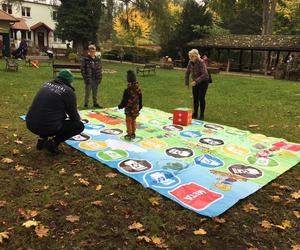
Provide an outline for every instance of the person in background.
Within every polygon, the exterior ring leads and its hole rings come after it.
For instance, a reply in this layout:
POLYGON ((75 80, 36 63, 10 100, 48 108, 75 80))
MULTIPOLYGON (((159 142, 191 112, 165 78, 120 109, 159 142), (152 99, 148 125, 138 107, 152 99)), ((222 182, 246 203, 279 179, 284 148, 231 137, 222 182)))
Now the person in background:
POLYGON ((84 130, 84 125, 81 121, 80 116, 77 110, 77 106, 76 97, 74 91, 75 91, 71 84, 74 78, 70 70, 62 69, 56 78, 44 84, 35 96, 33 101, 26 116, 26 125, 29 130, 40 137, 37 142, 36 147, 37 150, 47 149, 51 153, 55 155, 60 152, 58 148, 60 143, 80 133, 84 130))
POLYGON ((125 108, 126 121, 127 133, 124 138, 127 140, 130 140, 135 139, 136 135, 135 133, 136 129, 136 118, 138 117, 139 113, 142 108, 142 93, 138 83, 136 79, 135 73, 131 70, 130 69, 127 73, 127 80, 128 84, 126 89, 124 90, 123 97, 121 102, 118 106, 119 109, 125 108))
POLYGON ((121 46, 119 50, 119 59, 121 63, 123 62, 125 53, 124 48, 121 46))
POLYGON ((96 108, 104 108, 98 104, 97 99, 98 86, 100 85, 102 78, 102 63, 101 59, 96 57, 96 46, 92 44, 88 46, 88 54, 87 56, 82 58, 81 65, 81 73, 83 77, 85 85, 85 90, 84 107, 87 108, 91 91, 92 91, 93 101, 93 107, 96 108))
POLYGON ((200 55, 197 49, 193 49, 188 52, 189 57, 189 61, 185 74, 185 84, 188 88, 189 86, 189 77, 191 73, 192 82, 191 83, 192 87, 193 99, 193 112, 192 116, 194 119, 198 118, 198 113, 199 103, 200 105, 200 114, 199 119, 202 120, 204 119, 205 105, 206 107, 205 96, 208 88, 209 76, 205 62, 200 57, 200 55))

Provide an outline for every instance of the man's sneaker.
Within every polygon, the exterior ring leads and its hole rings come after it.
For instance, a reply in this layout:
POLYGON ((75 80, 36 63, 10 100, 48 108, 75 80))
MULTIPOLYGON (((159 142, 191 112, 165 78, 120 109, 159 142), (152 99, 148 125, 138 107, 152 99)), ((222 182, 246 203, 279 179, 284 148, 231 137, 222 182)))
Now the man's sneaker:
POLYGON ((93 107, 96 108, 101 108, 102 109, 104 107, 100 106, 97 102, 96 105, 95 103, 93 107))
POLYGON ((192 116, 193 119, 196 119, 197 117, 197 113, 193 113, 192 116))
POLYGON ((58 150, 58 145, 51 139, 49 140, 47 140, 44 144, 45 148, 53 155, 58 155, 60 152, 59 148, 58 150))
POLYGON ((39 139, 38 140, 36 145, 36 149, 38 150, 42 150, 44 148, 45 144, 45 142, 48 140, 46 139, 41 138, 39 139))
POLYGON ((84 104, 84 108, 88 108, 88 104, 84 104))
POLYGON ((135 139, 136 137, 135 133, 134 135, 133 133, 131 136, 131 139, 135 139))
POLYGON ((204 120, 204 115, 200 115, 199 120, 204 120))

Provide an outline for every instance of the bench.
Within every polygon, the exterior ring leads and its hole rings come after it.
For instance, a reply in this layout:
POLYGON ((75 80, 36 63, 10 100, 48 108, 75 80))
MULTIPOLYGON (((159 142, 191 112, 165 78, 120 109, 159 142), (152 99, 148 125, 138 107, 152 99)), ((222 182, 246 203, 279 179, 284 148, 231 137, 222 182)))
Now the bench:
POLYGON ((68 69, 72 72, 75 73, 81 72, 81 64, 67 63, 54 63, 52 64, 53 68, 53 74, 54 78, 56 76, 56 72, 58 72, 62 69, 68 69))
POLYGON ((56 59, 61 58, 66 58, 67 56, 67 55, 71 52, 64 48, 54 48, 53 50, 54 56, 56 59))
POLYGON ((211 74, 218 74, 220 71, 220 67, 216 67, 208 66, 207 69, 211 74))
POLYGON ((174 64, 175 67, 179 67, 183 68, 184 66, 184 60, 176 60, 172 61, 174 62, 174 64))
POLYGON ((15 59, 11 59, 7 58, 5 59, 6 61, 6 68, 5 66, 6 71, 13 71, 17 72, 18 70, 18 64, 15 59))
POLYGON ((156 64, 146 64, 142 66, 138 66, 136 69, 137 76, 139 73, 143 73, 143 77, 145 74, 145 72, 149 72, 147 73, 150 74, 150 72, 156 73, 156 64))
POLYGON ((28 66, 30 66, 32 61, 36 61, 36 60, 40 62, 48 62, 48 64, 49 64, 53 63, 53 59, 51 58, 48 57, 50 56, 26 56, 25 59, 25 66, 28 62, 28 66))

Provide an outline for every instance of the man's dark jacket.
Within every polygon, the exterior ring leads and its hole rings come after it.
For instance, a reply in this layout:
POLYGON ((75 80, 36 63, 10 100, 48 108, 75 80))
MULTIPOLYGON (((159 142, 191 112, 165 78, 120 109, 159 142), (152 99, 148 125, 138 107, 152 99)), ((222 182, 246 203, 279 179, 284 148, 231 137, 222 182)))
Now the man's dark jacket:
POLYGON ((80 121, 80 117, 78 113, 77 108, 76 97, 74 92, 74 88, 70 85, 68 81, 58 76, 55 80, 50 81, 43 85, 43 86, 36 95, 26 117, 26 123, 29 130, 36 134, 41 135, 53 135, 61 129, 66 118, 68 116, 70 120, 76 121, 80 121))
POLYGON ((102 63, 101 59, 97 58, 98 57, 93 58, 89 56, 86 57, 83 57, 81 61, 81 72, 84 79, 85 84, 90 84, 92 80, 93 81, 99 84, 101 82, 102 76, 102 63))

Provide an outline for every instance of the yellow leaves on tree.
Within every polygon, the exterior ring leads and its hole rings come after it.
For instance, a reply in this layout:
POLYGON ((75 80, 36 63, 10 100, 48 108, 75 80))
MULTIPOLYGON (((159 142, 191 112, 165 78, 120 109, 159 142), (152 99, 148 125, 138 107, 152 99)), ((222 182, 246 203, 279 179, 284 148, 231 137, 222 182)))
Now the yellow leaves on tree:
POLYGON ((276 12, 281 14, 286 18, 289 20, 290 20, 295 16, 297 12, 297 8, 299 8, 300 4, 300 0, 285 0, 284 3, 285 4, 277 4, 276 11, 276 12))
POLYGON ((121 40, 123 43, 131 45, 139 45, 149 43, 150 34, 151 30, 151 20, 145 17, 141 12, 134 8, 129 8, 128 10, 123 12, 117 16, 114 20, 114 29, 117 34, 117 38, 121 40))

